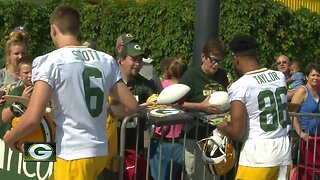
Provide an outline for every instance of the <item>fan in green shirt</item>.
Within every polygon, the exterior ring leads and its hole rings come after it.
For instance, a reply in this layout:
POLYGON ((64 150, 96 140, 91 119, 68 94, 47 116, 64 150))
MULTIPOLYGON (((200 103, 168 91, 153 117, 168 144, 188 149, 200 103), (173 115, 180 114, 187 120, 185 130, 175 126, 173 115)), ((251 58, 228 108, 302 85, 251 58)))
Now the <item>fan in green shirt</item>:
MULTIPOLYGON (((125 82, 136 98, 139 104, 145 103, 148 97, 153 94, 157 93, 155 84, 153 80, 149 80, 145 78, 139 74, 142 66, 142 59, 145 55, 140 46, 135 42, 131 42, 126 44, 125 44, 121 51, 119 60, 119 64, 123 81, 125 82)), ((137 136, 135 128, 127 128, 126 135, 126 148, 135 149, 136 141, 136 136, 137 136)), ((144 135, 145 119, 139 118, 139 140, 138 151, 141 155, 143 153, 144 135)))
MULTIPOLYGON (((31 56, 26 56, 22 58, 21 59, 19 62, 16 70, 19 77, 22 81, 23 83, 23 85, 18 86, 11 90, 8 94, 9 95, 22 96, 20 97, 28 98, 30 97, 32 92, 33 88, 31 80, 32 60, 33 60, 31 56)), ((13 117, 13 115, 10 109, 10 104, 6 103, 5 106, 5 107, 2 112, 2 121, 5 123, 9 122, 13 117)))
POLYGON ((209 99, 211 94, 216 91, 227 91, 228 81, 227 72, 220 67, 220 65, 223 60, 223 56, 225 51, 225 47, 224 42, 216 38, 211 38, 205 45, 202 51, 201 56, 202 63, 200 67, 194 67, 188 70, 182 77, 179 82, 180 83, 188 85, 190 87, 190 91, 187 98, 185 102, 182 106, 183 109, 189 111, 199 111, 204 112, 210 114, 217 114, 221 113, 218 107, 209 103, 209 99))
MULTIPOLYGON (((213 38, 208 40, 204 46, 201 55, 201 59, 202 63, 200 67, 194 67, 188 70, 180 79, 179 83, 189 86, 190 88, 186 101, 182 104, 182 109, 189 111, 203 112, 209 114, 220 114, 221 112, 219 106, 208 103, 211 94, 216 91, 227 91, 228 81, 227 72, 220 67, 225 51, 225 45, 223 41, 217 38, 213 38)), ((196 134, 195 123, 192 124, 186 124, 184 129, 187 134, 185 153, 186 154, 185 161, 185 167, 187 179, 203 179, 203 165, 204 163, 201 158, 201 152, 197 147, 195 150, 197 138, 200 139, 207 137, 207 128, 199 125, 197 137, 196 134), (194 153, 196 149, 197 153, 194 153), (192 162, 194 163, 187 163, 192 162)), ((207 171, 205 179, 213 179, 212 175, 207 171)), ((209 127, 209 132, 212 132, 213 127, 209 127)))

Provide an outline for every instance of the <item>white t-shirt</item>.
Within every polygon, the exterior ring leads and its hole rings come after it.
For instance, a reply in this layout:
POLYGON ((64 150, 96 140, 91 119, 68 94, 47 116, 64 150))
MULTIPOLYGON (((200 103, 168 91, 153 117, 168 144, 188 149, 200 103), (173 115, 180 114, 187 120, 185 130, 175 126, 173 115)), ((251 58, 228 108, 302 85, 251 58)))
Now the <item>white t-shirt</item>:
POLYGON ((228 91, 230 102, 235 101, 240 101, 245 104, 248 115, 246 130, 246 134, 244 138, 244 144, 241 151, 239 163, 240 165, 254 167, 269 167, 281 165, 290 165, 291 155, 290 143, 286 131, 287 110, 286 112, 287 95, 286 97, 287 88, 284 74, 278 71, 269 70, 265 68, 258 70, 249 72, 232 84, 228 91))
POLYGON ((47 54, 36 58, 33 63, 32 76, 32 82, 43 81, 49 84, 52 89, 52 96, 51 98, 56 126, 57 156, 64 159, 69 160, 107 155, 107 141, 105 128, 107 112, 106 108, 108 95, 110 90, 116 82, 120 80, 121 76, 119 68, 115 60, 110 55, 82 46, 68 46, 56 50, 47 54))

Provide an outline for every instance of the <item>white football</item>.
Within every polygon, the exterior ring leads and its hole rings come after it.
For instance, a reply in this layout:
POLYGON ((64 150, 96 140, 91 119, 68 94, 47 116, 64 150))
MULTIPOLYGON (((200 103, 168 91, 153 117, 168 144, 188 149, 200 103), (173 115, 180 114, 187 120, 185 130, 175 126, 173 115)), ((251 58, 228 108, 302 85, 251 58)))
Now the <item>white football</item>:
POLYGON ((212 93, 210 98, 209 101, 210 104, 219 105, 222 112, 223 112, 227 111, 230 107, 230 105, 228 97, 228 93, 224 91, 217 91, 213 93, 212 93))
POLYGON ((159 95, 156 103, 159 104, 170 104, 175 102, 179 100, 183 97, 190 91, 190 87, 186 85, 182 84, 174 84, 165 88, 161 91, 159 95))

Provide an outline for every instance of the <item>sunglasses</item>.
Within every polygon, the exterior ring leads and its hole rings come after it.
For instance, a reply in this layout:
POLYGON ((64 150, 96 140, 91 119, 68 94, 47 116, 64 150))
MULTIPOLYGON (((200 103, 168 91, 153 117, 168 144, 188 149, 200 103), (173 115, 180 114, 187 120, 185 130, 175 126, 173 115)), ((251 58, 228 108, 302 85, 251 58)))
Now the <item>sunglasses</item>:
POLYGON ((287 61, 280 61, 276 63, 278 65, 283 64, 287 64, 289 62, 287 61))
POLYGON ((219 64, 220 65, 222 61, 222 59, 217 59, 213 57, 208 57, 209 61, 213 64, 219 64))

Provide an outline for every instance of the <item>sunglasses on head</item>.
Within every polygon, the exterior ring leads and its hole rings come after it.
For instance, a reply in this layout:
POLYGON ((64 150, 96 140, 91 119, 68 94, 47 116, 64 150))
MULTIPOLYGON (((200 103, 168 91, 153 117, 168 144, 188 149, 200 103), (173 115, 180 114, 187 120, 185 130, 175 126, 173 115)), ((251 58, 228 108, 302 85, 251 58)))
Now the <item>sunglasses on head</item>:
POLYGON ((220 64, 221 64, 222 60, 223 59, 217 59, 213 57, 208 57, 209 61, 213 64, 217 64, 215 63, 220 64))

